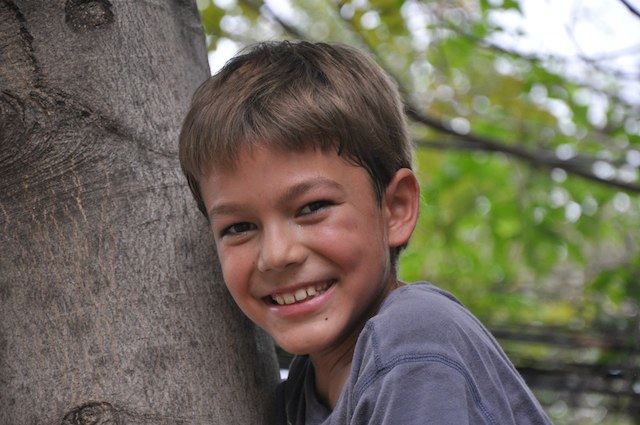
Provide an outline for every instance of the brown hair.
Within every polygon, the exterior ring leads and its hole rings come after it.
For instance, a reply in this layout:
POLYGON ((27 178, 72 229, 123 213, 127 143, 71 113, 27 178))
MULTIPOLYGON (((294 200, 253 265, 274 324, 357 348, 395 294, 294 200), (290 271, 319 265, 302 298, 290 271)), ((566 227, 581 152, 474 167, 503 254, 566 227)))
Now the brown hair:
POLYGON ((207 215, 198 182, 200 178, 218 168, 233 168, 237 163, 239 153, 243 147, 268 146, 291 151, 304 151, 308 149, 334 150, 348 161, 365 168, 370 176, 378 201, 398 168, 411 168, 411 144, 408 136, 400 98, 393 82, 373 60, 353 48, 337 44, 280 41, 261 43, 250 47, 231 60, 216 74, 203 83, 195 94, 180 135, 180 162, 200 210, 207 215))

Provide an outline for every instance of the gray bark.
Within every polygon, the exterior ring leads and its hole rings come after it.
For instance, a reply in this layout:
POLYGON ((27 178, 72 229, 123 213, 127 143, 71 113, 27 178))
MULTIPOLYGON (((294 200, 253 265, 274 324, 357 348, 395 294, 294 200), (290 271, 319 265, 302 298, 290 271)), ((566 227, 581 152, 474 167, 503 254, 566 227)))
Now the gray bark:
POLYGON ((0 0, 0 425, 45 424, 267 424, 272 389, 278 380, 275 356, 270 340, 239 313, 222 284, 210 236, 187 190, 177 162, 177 135, 192 92, 208 75, 205 41, 194 1, 174 0, 135 1, 127 0, 0 0))

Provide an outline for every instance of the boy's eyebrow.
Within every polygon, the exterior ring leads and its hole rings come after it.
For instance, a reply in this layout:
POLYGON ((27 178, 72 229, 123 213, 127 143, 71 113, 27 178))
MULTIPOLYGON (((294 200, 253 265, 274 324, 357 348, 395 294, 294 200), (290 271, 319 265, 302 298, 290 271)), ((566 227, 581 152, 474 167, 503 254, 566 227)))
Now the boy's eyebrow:
POLYGON ((342 185, 335 181, 324 177, 317 177, 311 178, 288 187, 284 193, 279 198, 277 202, 280 205, 284 204, 302 195, 309 190, 315 187, 322 186, 338 189, 342 189, 342 185))
MULTIPOLYGON (((322 177, 315 177, 298 183, 286 188, 286 190, 280 195, 276 201, 277 205, 283 205, 300 196, 309 190, 315 187, 322 186, 338 189, 342 189, 342 185, 330 179, 322 177)), ((242 207, 234 203, 215 205, 208 211, 209 220, 213 220, 214 216, 227 214, 230 215, 239 213, 242 211, 242 207)))
POLYGON ((214 206, 206 213, 211 223, 215 216, 222 215, 232 215, 240 212, 241 208, 233 204, 223 204, 214 206))

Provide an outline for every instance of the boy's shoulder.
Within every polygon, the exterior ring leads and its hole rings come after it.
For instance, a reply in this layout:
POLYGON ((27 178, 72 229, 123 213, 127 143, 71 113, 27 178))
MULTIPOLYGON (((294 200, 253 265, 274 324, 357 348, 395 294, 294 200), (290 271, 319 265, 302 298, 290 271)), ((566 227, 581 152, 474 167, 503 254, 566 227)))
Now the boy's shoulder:
POLYGON ((439 339, 443 338, 442 330, 450 330, 454 327, 483 327, 478 320, 454 295, 427 282, 416 282, 399 288, 392 292, 382 304, 377 314, 368 322, 367 326, 380 329, 385 328, 394 328, 396 333, 423 331, 425 338, 432 334, 439 339))
POLYGON ((381 306, 377 314, 368 321, 361 333, 355 355, 361 355, 364 362, 374 361, 378 363, 376 369, 405 357, 427 353, 435 355, 440 354, 457 358, 461 361, 468 355, 482 347, 501 357, 502 353, 489 332, 471 312, 456 298, 450 293, 426 282, 417 282, 397 289, 390 294, 381 306))
POLYGON ((463 304, 452 294, 428 282, 421 282, 423 281, 403 285, 390 293, 381 306, 377 316, 384 316, 395 313, 400 306, 424 310, 425 306, 438 309, 444 309, 446 313, 450 309, 464 308, 463 304))

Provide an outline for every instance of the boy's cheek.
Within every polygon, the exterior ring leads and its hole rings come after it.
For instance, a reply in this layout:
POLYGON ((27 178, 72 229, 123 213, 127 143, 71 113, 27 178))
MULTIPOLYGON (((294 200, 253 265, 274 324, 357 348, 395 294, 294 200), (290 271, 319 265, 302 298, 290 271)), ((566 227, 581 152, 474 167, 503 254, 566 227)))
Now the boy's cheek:
POLYGON ((231 272, 232 267, 230 267, 229 261, 224 258, 226 257, 219 252, 218 254, 224 281, 226 282, 228 287, 229 283, 230 282, 234 282, 233 275, 231 272))
POLYGON ((246 264, 240 255, 234 255, 226 249, 222 248, 221 251, 218 251, 218 255, 223 276, 225 283, 232 293, 240 287, 243 286, 243 282, 248 279, 248 272, 247 267, 243 267, 242 264, 246 264))

